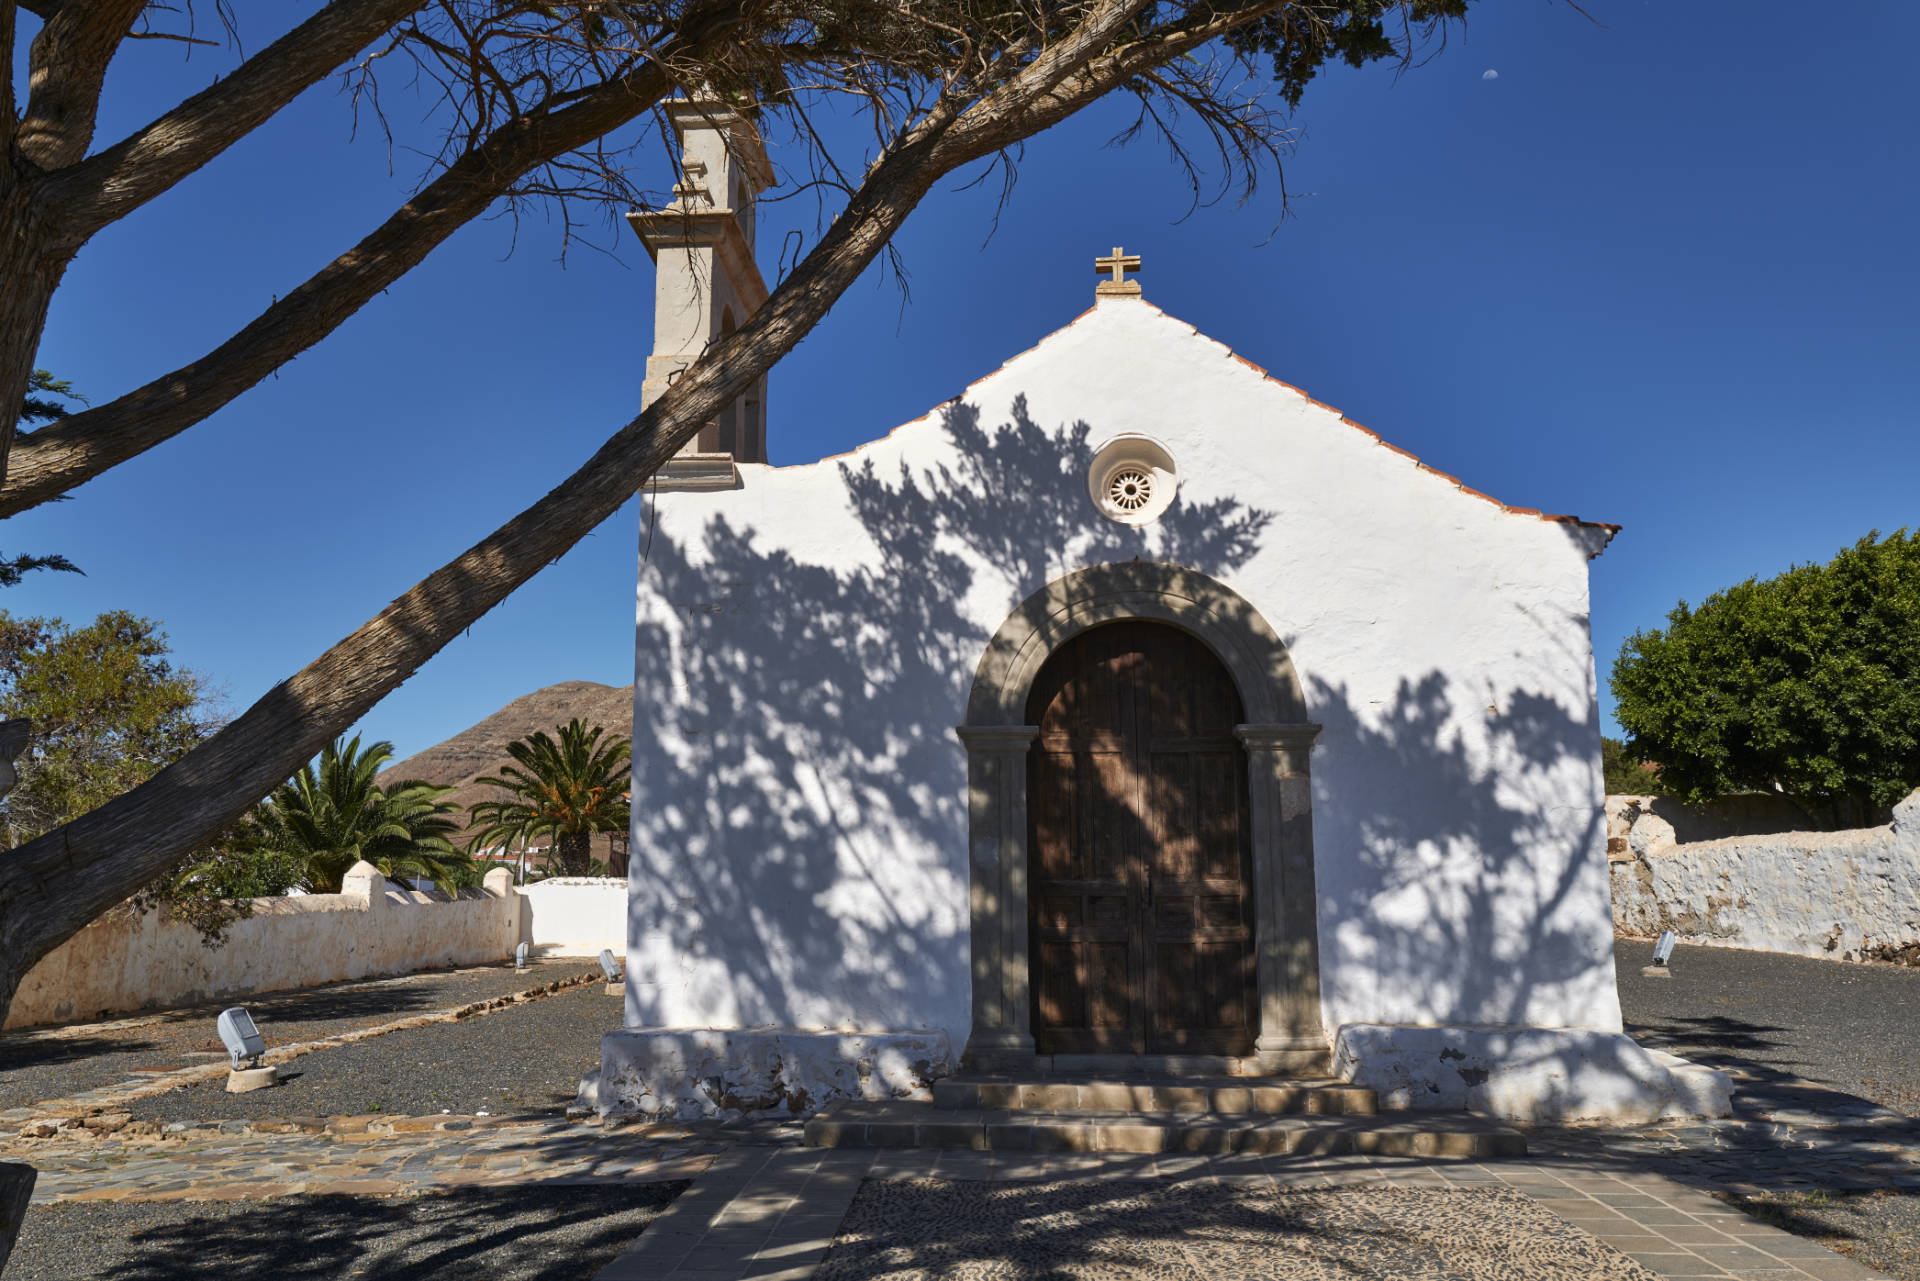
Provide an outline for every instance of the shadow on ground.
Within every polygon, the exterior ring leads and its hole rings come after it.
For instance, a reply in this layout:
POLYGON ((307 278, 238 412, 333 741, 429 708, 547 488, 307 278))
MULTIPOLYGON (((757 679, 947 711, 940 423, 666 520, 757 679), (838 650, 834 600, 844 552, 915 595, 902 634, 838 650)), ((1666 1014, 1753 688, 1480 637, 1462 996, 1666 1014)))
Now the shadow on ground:
POLYGON ((1175 1281, 1254 1276, 1276 1281, 1375 1281, 1411 1277, 1499 1277, 1506 1281, 1647 1281, 1635 1263, 1513 1190, 1370 1186, 1286 1191, 1244 1186, 1110 1181, 993 1182, 904 1180, 866 1183, 858 1195, 815 1281, 866 1281, 933 1274, 949 1281, 1139 1277, 1175 1281))
POLYGON ((298 1281, 365 1276, 388 1281, 443 1281, 468 1277, 499 1281, 586 1281, 632 1243, 643 1229, 686 1185, 661 1184, 463 1189, 408 1198, 297 1196, 228 1205, 173 1203, 65 1204, 32 1210, 7 1273, 8 1281, 65 1281, 96 1277, 106 1281, 181 1281, 216 1276, 225 1281, 298 1281))

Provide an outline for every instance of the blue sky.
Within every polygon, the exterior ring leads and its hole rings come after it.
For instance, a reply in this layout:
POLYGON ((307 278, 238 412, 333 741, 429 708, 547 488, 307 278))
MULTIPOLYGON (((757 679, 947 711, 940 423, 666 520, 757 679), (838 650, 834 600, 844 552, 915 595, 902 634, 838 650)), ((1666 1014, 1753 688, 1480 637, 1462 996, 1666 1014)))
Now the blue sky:
MULTIPOLYGON (((1594 632, 1602 679, 1624 637, 1726 584, 1830 555, 1865 532, 1914 524, 1920 511, 1920 251, 1912 229, 1920 188, 1915 86, 1905 52, 1920 42, 1920 6, 1898 0, 1844 6, 1845 21, 1810 21, 1805 6, 1725 0, 1592 0, 1597 25, 1549 0, 1488 3, 1436 59, 1407 73, 1339 71, 1308 89, 1287 174, 1295 212, 1277 231, 1278 187, 1187 216, 1185 188, 1157 144, 1108 149, 1120 105, 1088 113, 1028 145, 1013 198, 990 237, 994 191, 943 192, 922 206, 898 241, 912 276, 911 301, 882 279, 862 282, 774 373, 767 418, 775 463, 836 454, 923 412, 1085 309, 1095 255, 1118 243, 1145 255, 1148 299, 1405 448, 1503 501, 1625 525, 1593 573, 1594 632)), ((650 334, 652 268, 635 241, 558 261, 559 229, 536 217, 475 223, 317 348, 188 434, 0 532, 5 552, 65 552, 88 576, 38 574, 0 600, 7 610, 82 619, 122 607, 163 621, 179 659, 210 677, 237 711, 557 481, 635 411, 650 334)), ((198 176, 86 248, 56 301, 39 361, 102 401, 202 353, 355 240, 403 198, 419 162, 353 125, 347 100, 325 85, 198 176)), ((637 504, 630 504, 376 707, 362 727, 408 754, 456 732, 519 694, 559 680, 630 681, 637 504)), ((122 55, 101 125, 104 143, 233 66, 232 54, 147 42, 122 55)), ((811 201, 790 201, 763 220, 762 259, 770 271, 784 229, 815 234, 811 201)), ((397 88, 386 99, 397 120, 418 108, 397 88)), ((278 32, 245 30, 250 50, 278 32)))

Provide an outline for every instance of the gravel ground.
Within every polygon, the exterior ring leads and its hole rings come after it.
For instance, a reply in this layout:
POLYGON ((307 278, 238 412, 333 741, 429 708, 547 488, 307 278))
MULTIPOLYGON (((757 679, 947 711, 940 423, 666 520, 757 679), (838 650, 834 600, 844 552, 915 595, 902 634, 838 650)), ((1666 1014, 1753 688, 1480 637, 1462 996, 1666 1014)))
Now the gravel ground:
POLYGON ((231 1000, 182 1010, 127 1016, 112 1021, 10 1032, 0 1036, 0 1108, 22 1107, 157 1071, 216 1062, 226 1057, 214 1026, 219 1011, 234 1003, 246 1004, 270 1047, 299 1042, 525 990, 570 975, 598 969, 591 960, 570 959, 537 962, 521 973, 506 965, 410 975, 231 1000))
POLYGON ((1734 1205, 1761 1221, 1817 1242, 1864 1265, 1907 1281, 1920 1281, 1920 1192, 1883 1190, 1849 1193, 1814 1190, 1799 1192, 1775 1192, 1759 1197, 1734 1199, 1734 1205))
POLYGON ((203 1281, 301 1281, 365 1276, 386 1281, 481 1278, 487 1281, 587 1281, 638 1236, 685 1184, 462 1189, 413 1197, 296 1196, 247 1203, 67 1203, 30 1210, 6 1274, 9 1281, 203 1281))
POLYGON ((1628 1031, 1645 1042, 1709 1065, 1751 1071, 1760 1089, 1768 1079, 1787 1074, 1818 1082, 1911 1115, 1920 1114, 1920 969, 1813 959, 1742 950, 1683 946, 1676 948, 1669 980, 1642 979, 1639 970, 1651 958, 1651 942, 1620 939, 1616 945, 1619 990, 1628 1031))
POLYGON ((574 1100, 581 1076, 599 1067, 601 1036, 621 1024, 621 1000, 594 983, 489 1014, 392 1033, 306 1055, 282 1067, 282 1085, 239 1095, 224 1092, 224 1079, 145 1098, 127 1105, 136 1120, 189 1121, 352 1115, 374 1112, 408 1115, 487 1112, 496 1115, 532 1113, 559 1114, 574 1100))

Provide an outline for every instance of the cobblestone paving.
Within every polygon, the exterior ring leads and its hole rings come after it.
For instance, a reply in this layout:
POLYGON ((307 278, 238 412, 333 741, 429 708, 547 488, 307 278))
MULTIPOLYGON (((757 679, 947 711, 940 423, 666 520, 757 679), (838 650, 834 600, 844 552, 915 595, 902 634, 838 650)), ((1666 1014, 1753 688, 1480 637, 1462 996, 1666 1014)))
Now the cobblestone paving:
POLYGON ((696 1177, 726 1144, 685 1129, 603 1130, 563 1122, 495 1124, 492 1118, 361 1118, 285 1123, 305 1128, 284 1134, 248 1134, 186 1129, 162 1140, 62 1139, 0 1145, 0 1158, 29 1161, 40 1171, 33 1198, 35 1206, 61 1201, 181 1201, 259 1199, 303 1193, 384 1196, 453 1187, 672 1181, 696 1177))
POLYGON ((979 1182, 902 1180, 869 1182, 856 1197, 817 1275, 818 1281, 996 1280, 1002 1278, 1104 1279, 1118 1275, 1197 1281, 1226 1276, 1292 1281, 1381 1281, 1410 1277, 1448 1281, 1552 1281, 1575 1276, 1595 1281, 1655 1281, 1655 1274, 1512 1189, 1366 1186, 1315 1190, 1191 1183, 979 1182))
POLYGON ((597 1281, 735 1281, 746 1278, 918 1281, 960 1277, 1014 1281, 1077 1277, 1132 1281, 1198 1276, 1210 1281, 1303 1277, 1361 1281, 1387 1275, 1430 1281, 1462 1276, 1508 1281, 1520 1278, 1657 1277, 1669 1281, 1874 1281, 1882 1275, 1654 1174, 1595 1172, 1579 1161, 1458 1162, 1368 1157, 1159 1157, 959 1151, 854 1151, 737 1147, 723 1154, 597 1281), (1319 1252, 1320 1271, 1299 1269, 1328 1243, 1274 1212, 1288 1194, 1344 1188, 1359 1223, 1371 1220, 1381 1250, 1396 1252, 1386 1272, 1379 1257, 1319 1252), (1161 1228, 1181 1234, 1201 1265, 1183 1270, 1158 1258, 1138 1203, 1148 1179, 1192 1189, 1164 1194, 1191 1214, 1161 1228), (1521 1231, 1498 1238, 1461 1221, 1467 1192, 1502 1211, 1492 1226, 1516 1223, 1521 1231), (880 1214, 847 1218, 850 1205, 876 1187, 874 1204, 893 1202, 880 1214), (967 1209, 1000 1201, 991 1223, 979 1224, 967 1209), (902 1194, 868 1180, 919 1180, 902 1194))

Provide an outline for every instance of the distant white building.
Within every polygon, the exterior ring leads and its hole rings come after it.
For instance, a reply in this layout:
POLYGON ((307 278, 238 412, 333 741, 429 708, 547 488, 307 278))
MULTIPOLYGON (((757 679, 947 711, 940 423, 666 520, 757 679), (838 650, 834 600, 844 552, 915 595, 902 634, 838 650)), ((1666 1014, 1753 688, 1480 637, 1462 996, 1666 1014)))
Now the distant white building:
MULTIPOLYGON (((711 1106, 818 1102, 831 1093, 886 1093, 958 1065, 1004 1070, 1063 1055, 1206 1056, 1245 1071, 1341 1071, 1381 1087, 1390 1099, 1544 1115, 1608 1114, 1670 1104, 1677 1082, 1621 1033, 1613 962, 1587 570, 1617 527, 1502 504, 1427 466, 1145 301, 1116 249, 1089 310, 928 415, 840 458, 777 469, 764 463, 764 394, 742 399, 661 475, 641 521, 626 1013, 590 1094, 603 1109, 688 1107, 687 1075, 776 1083, 705 1091, 711 1106)), ((767 169, 746 121, 685 106, 676 116, 690 163, 682 210, 634 217, 660 267, 650 393, 766 293, 753 262, 751 208, 767 169)))

